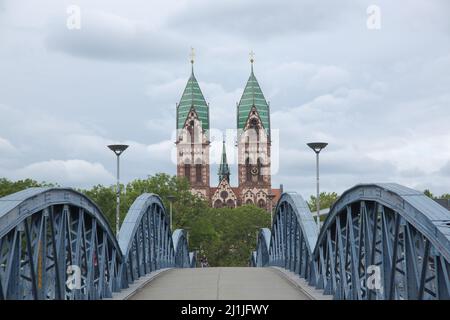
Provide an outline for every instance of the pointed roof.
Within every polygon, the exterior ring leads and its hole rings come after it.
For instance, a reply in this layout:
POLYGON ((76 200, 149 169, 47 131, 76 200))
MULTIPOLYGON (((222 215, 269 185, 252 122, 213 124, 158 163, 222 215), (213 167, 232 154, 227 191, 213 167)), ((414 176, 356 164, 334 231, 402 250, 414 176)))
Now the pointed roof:
POLYGON ((223 140, 223 146, 222 157, 218 172, 219 178, 219 184, 225 177, 229 183, 230 170, 227 162, 226 151, 225 140, 223 140))
POLYGON ((253 60, 251 66, 251 73, 248 80, 240 101, 238 105, 237 116, 237 129, 244 129, 247 120, 250 112, 253 106, 256 108, 261 119, 261 121, 268 134, 270 131, 270 125, 269 106, 267 102, 256 78, 253 71, 253 60))
POLYGON ((185 122, 191 108, 194 108, 202 125, 202 129, 207 130, 209 129, 209 107, 205 100, 199 85, 195 77, 194 72, 192 66, 192 71, 185 88, 179 103, 177 106, 177 129, 183 128, 185 122))

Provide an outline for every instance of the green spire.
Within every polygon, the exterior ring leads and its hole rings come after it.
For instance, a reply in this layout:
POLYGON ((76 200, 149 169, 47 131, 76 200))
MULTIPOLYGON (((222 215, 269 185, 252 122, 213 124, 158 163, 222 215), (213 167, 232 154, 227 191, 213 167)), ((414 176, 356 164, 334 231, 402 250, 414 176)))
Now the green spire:
POLYGON ((237 126, 238 129, 244 129, 249 113, 253 106, 257 109, 263 125, 267 133, 270 131, 269 106, 267 102, 256 78, 253 71, 253 63, 254 61, 251 53, 251 73, 239 103, 237 113, 238 113, 237 126))
POLYGON ((229 183, 230 179, 230 170, 227 162, 226 151, 225 142, 225 138, 223 141, 223 147, 221 163, 219 167, 218 176, 219 174, 219 184, 225 177, 229 183))
POLYGON ((202 129, 209 130, 209 118, 208 105, 205 100, 199 85, 195 77, 194 73, 193 64, 194 62, 192 53, 191 58, 191 62, 192 66, 191 70, 191 74, 183 93, 180 101, 177 107, 177 129, 182 129, 190 109, 194 108, 201 122, 202 129))

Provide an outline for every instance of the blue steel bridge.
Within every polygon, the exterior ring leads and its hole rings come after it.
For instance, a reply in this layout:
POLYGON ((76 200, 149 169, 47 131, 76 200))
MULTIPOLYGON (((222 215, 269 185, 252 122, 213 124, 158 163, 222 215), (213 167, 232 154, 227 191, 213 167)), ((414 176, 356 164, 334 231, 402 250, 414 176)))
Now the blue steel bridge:
POLYGON ((249 268, 196 268, 196 254, 189 251, 185 230, 171 230, 167 214, 160 198, 152 193, 139 196, 128 212, 117 237, 113 232, 97 205, 81 193, 65 188, 32 188, 0 198, 0 299, 285 299, 348 299, 361 300, 412 299, 416 300, 450 299, 450 212, 418 191, 395 184, 362 184, 347 190, 333 206, 319 230, 305 201, 297 193, 284 193, 277 203, 271 229, 260 230, 255 250, 249 258, 249 268))

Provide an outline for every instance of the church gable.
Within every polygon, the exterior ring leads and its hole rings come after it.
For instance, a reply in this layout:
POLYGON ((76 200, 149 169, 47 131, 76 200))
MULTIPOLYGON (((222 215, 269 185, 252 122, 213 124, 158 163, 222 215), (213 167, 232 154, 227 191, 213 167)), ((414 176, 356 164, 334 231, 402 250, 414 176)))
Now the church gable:
POLYGON ((219 184, 214 194, 211 199, 212 206, 215 208, 227 207, 231 208, 235 208, 237 205, 237 198, 229 183, 226 179, 223 179, 219 184))
POLYGON ((244 127, 244 131, 251 129, 257 130, 258 132, 262 132, 264 128, 264 125, 258 112, 256 108, 257 107, 252 107, 248 115, 247 120, 244 127))
POLYGON ((196 110, 192 107, 187 115, 183 125, 182 129, 179 130, 178 137, 178 141, 185 143, 206 143, 208 138, 205 131, 202 127, 202 125, 196 110))

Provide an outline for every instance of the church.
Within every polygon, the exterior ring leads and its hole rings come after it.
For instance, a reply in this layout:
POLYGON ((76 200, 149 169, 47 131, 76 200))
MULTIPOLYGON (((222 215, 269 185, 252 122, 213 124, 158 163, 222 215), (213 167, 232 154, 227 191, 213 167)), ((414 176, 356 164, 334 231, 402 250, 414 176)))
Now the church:
POLYGON ((192 192, 208 201, 213 208, 227 207, 232 208, 247 204, 252 204, 270 211, 282 193, 282 189, 271 189, 271 145, 270 106, 265 97, 254 74, 253 65, 253 57, 251 54, 251 72, 240 100, 236 107, 236 112, 238 176, 238 186, 233 188, 230 184, 230 169, 227 159, 225 142, 223 142, 221 161, 218 172, 218 183, 214 186, 210 186, 210 142, 209 138, 210 120, 210 106, 205 99, 195 76, 193 66, 194 60, 191 55, 191 73, 179 102, 176 106, 176 126, 177 176, 186 178, 190 183, 192 192))

